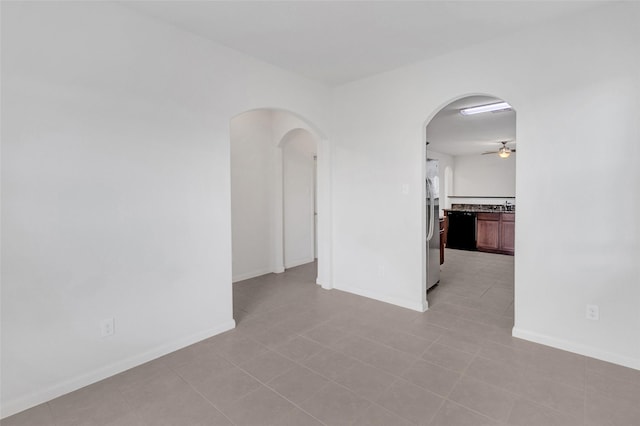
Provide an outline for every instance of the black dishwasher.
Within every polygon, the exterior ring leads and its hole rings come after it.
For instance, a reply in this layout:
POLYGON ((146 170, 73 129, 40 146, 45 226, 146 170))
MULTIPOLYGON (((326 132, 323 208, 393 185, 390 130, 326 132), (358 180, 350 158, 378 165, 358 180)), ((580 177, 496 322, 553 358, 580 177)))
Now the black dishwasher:
POLYGON ((458 211, 448 211, 447 215, 448 219, 447 248, 470 250, 476 250, 476 212, 458 211))

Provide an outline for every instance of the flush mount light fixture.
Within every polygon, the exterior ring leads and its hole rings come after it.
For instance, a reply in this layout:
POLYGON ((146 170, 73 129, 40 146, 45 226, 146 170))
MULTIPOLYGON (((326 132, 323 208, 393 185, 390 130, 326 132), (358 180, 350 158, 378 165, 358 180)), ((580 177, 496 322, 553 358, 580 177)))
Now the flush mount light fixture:
POLYGON ((472 115, 480 113, 499 111, 513 108, 506 102, 499 102, 497 103, 483 105, 461 109, 460 112, 463 115, 472 115))

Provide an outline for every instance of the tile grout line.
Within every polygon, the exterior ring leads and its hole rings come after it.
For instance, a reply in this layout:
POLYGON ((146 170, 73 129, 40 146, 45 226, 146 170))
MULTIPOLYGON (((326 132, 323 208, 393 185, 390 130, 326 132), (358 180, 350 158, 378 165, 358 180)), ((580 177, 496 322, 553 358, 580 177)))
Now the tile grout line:
MULTIPOLYGON (((466 373, 473 362, 479 355, 475 354, 471 360, 467 365, 462 371, 459 378, 445 399, 445 401, 451 402, 477 414, 488 419, 497 421, 501 423, 505 423, 500 420, 487 415, 478 411, 471 407, 469 407, 457 401, 453 400, 449 398, 451 394, 455 388, 462 380, 466 375, 466 373)), ((511 410, 514 409, 512 405, 511 410)))
MULTIPOLYGON (((554 412, 574 418, 578 418, 572 414, 566 412, 558 409, 549 405, 534 400, 528 397, 518 393, 486 381, 480 378, 478 378, 471 376, 467 376, 473 380, 479 381, 491 387, 512 395, 519 399, 523 399, 532 403, 535 405, 541 406, 553 411, 554 412)), ((488 359, 477 354, 476 358, 488 359)), ((468 407, 462 405, 466 408, 470 408, 468 407)), ((513 406, 511 411, 512 413, 513 406)))
MULTIPOLYGON (((284 372, 266 382, 264 382, 253 375, 238 364, 234 364, 244 372, 263 385, 299 409, 324 425, 325 423, 321 421, 305 410, 297 404, 290 400, 285 396, 281 394, 274 388, 268 384, 270 382, 292 370, 295 366, 288 369, 284 372)), ((299 367, 306 369, 328 380, 328 382, 333 383, 355 394, 352 390, 347 388, 334 380, 312 369, 301 363, 286 356, 286 355, 276 351, 275 348, 268 348, 268 350, 294 363, 299 367)), ((302 337, 313 341, 323 347, 323 349, 328 349, 338 353, 342 353, 319 342, 299 334, 297 334, 286 341, 288 342, 298 337, 302 337)), ((305 399, 304 403, 314 397, 319 391, 318 389, 311 397, 305 399)), ((369 402, 373 402, 357 394, 358 397, 365 399, 369 402)), ((347 355, 343 353, 343 355, 358 361, 358 360, 347 355)), ((257 356, 256 356, 246 361, 257 358, 257 356)), ((245 395, 238 399, 243 399, 246 395, 245 395)), ((253 392, 254 391, 247 393, 247 395, 253 392)))
MULTIPOLYGON (((518 366, 514 365, 513 367, 523 371, 523 373, 528 376, 536 375, 537 373, 539 379, 543 380, 548 381, 554 384, 563 386, 568 387, 574 390, 581 391, 586 388, 586 382, 584 387, 580 387, 569 384, 556 379, 545 374, 543 375, 541 371, 535 368, 527 365, 523 366, 518 366)), ((488 356, 484 356, 478 352, 477 356, 483 359, 491 362, 495 362, 495 359, 489 358, 488 356)))
MULTIPOLYGON (((454 372, 460 375, 446 396, 440 395, 424 387, 414 383, 399 375, 382 369, 367 362, 351 356, 335 349, 335 348, 328 346, 324 343, 302 334, 297 334, 293 338, 286 340, 289 341, 296 337, 300 337, 311 340, 324 348, 343 355, 356 361, 361 362, 394 377, 394 381, 389 384, 385 389, 387 390, 400 380, 406 381, 427 391, 443 399, 438 408, 434 412, 434 414, 428 423, 431 423, 439 411, 444 405, 445 401, 449 401, 475 413, 483 417, 501 422, 500 420, 492 418, 471 408, 461 404, 453 400, 449 399, 449 396, 457 384, 461 381, 471 364, 478 356, 479 350, 472 354, 469 352, 457 349, 442 343, 439 344, 461 352, 473 355, 474 356, 461 372, 453 370, 449 368, 435 364, 422 358, 422 355, 432 346, 439 341, 443 334, 430 343, 428 347, 418 356, 398 349, 394 347, 368 337, 360 335, 355 332, 348 332, 345 336, 340 339, 345 338, 356 335, 355 336, 371 342, 410 356, 416 359, 412 365, 419 361, 423 361, 440 368, 446 369, 448 371, 454 372)), ((333 379, 324 375, 289 358, 282 354, 280 354, 289 360, 296 363, 304 368, 308 369, 335 384, 355 394, 352 390, 337 382, 333 379)), ((371 400, 357 394, 356 395, 373 404, 377 405, 386 410, 386 408, 371 400)), ((318 327, 331 320, 331 318, 316 326, 306 331, 308 331, 318 327)), ((427 340, 417 336, 416 336, 411 333, 406 333, 422 340, 427 340)), ((391 328, 380 326, 380 328, 393 331, 391 328)), ((401 417, 408 421, 413 422, 402 416, 401 417)), ((443 330, 448 331, 451 329, 443 328, 443 330)), ((278 393, 274 389, 265 384, 268 387, 278 393)), ((450 330, 453 331, 458 332, 458 330, 450 330)), ((294 403, 292 402, 287 399, 287 401, 294 403)), ((520 395, 514 394, 514 395, 518 396, 520 395)), ((310 398, 304 401, 308 401, 310 398)), ((460 316, 455 315, 456 317, 460 316)), ((496 387, 490 384, 489 385, 496 387)))
MULTIPOLYGON (((50 403, 52 400, 46 402, 47 410, 53 424, 52 426, 58 426, 58 423, 54 415, 53 410, 50 403)), ((1 424, 1 419, 0 422, 1 424)))
MULTIPOLYGON (((243 363, 238 364, 220 355, 224 359, 232 363, 237 368, 258 382, 259 384, 272 391, 291 404, 319 422, 325 426, 325 423, 316 418, 301 407, 281 394, 275 389, 268 385, 268 382, 265 382, 256 377, 240 365, 243 363)), ((235 423, 231 421, 226 414, 197 390, 190 382, 185 379, 176 371, 172 367, 168 367, 199 394, 235 426, 235 423)), ((308 368, 268 347, 267 350, 285 358, 286 359, 304 368, 308 368)), ((229 402, 229 404, 234 403, 259 390, 258 388, 248 392, 235 400, 229 402)), ((268 381, 270 381, 285 374, 295 368, 295 366, 285 370, 284 372, 268 381)), ((255 359, 263 354, 259 354, 242 362, 244 363, 255 359)), ((255 342, 259 344, 261 342, 255 342)))
MULTIPOLYGON (((423 359, 421 357, 428 349, 430 347, 435 343, 439 341, 442 336, 442 335, 437 338, 436 340, 432 341, 426 349, 422 353, 419 357, 417 357, 411 353, 408 353, 404 351, 400 351, 396 348, 371 338, 365 336, 359 335, 357 336, 359 337, 372 342, 403 353, 411 356, 415 358, 418 360, 422 359, 422 360, 427 361, 423 359)), ((356 360, 372 366, 372 367, 376 368, 378 368, 374 366, 356 358, 354 358, 348 355, 341 352, 342 351, 337 351, 333 348, 328 346, 321 342, 311 339, 312 340, 325 348, 342 354, 356 360)), ((456 384, 460 381, 465 374, 464 374, 468 369, 471 364, 479 355, 479 351, 472 355, 474 356, 469 364, 466 366, 456 384)), ((399 379, 406 380, 406 379, 393 373, 387 372, 389 373, 396 377, 396 379, 393 383, 397 382, 399 379)), ((509 346, 501 344, 500 342, 493 342, 490 338, 485 340, 490 341, 504 347, 509 347, 509 346)), ((505 391, 506 391, 516 396, 521 397, 520 395, 505 389, 505 391)), ((455 314, 452 316, 454 316, 460 319, 466 320, 465 318, 455 314)), ((460 330, 445 328, 447 327, 442 327, 448 330, 450 330, 455 332, 459 332, 460 330)), ((561 413, 565 413, 562 411, 557 410, 552 407, 547 407, 555 411, 561 413)), ((348 335, 344 337, 348 337, 350 335, 357 334, 352 332, 346 334, 348 335)), ((389 329, 393 330, 390 328, 386 328, 388 327, 381 326, 381 328, 389 329)), ((492 327, 496 326, 489 324, 485 324, 492 327)), ((495 386, 489 383, 488 383, 490 386, 495 387, 495 386)), ((486 293, 489 289, 488 289, 482 294, 486 293)), ((310 337, 305 336, 301 336, 303 337, 308 338, 310 337)), ((444 367, 439 366, 437 367, 445 368, 447 367, 444 367)), ((462 308, 466 308, 468 307, 462 306, 462 308)), ((448 396, 444 399, 448 400, 448 396)), ((539 404, 534 401, 531 401, 537 404, 539 404)), ((412 333, 407 333, 413 335, 415 335, 412 333)), ((479 356, 483 359, 485 357, 479 356)), ((509 310, 509 307, 505 308, 509 310)), ((439 325, 437 326, 441 327, 443 326, 439 325)), ((419 336, 415 336, 419 338, 421 337, 419 336)), ((418 386, 420 387, 424 389, 422 386, 418 386)), ((465 406, 464 406, 462 407, 469 408, 465 406)), ((501 388, 497 387, 499 388, 497 389, 503 389, 501 388)), ((530 399, 526 398, 524 398, 528 400, 530 399)), ((456 402, 451 400, 450 400, 452 402, 456 402)), ((455 349, 457 348, 453 348, 451 349, 455 349)), ((464 352, 466 351, 462 351, 460 352, 464 352)), ((451 392, 450 390, 449 395, 451 392)), ((545 406, 544 404, 541 405, 545 406)), ((340 385, 339 382, 338 385, 340 385)), ((468 353, 470 352, 465 352, 468 353)), ((471 410, 474 411, 476 410, 471 410)))
POLYGON ((233 425, 237 425, 223 412, 211 401, 194 386, 187 380, 177 371, 173 367, 169 366, 167 368, 179 377, 185 383, 199 395, 210 405, 217 411, 233 425))
MULTIPOLYGON (((276 379, 289 372, 295 368, 295 366, 287 369, 287 370, 273 378, 268 381, 264 382, 253 375, 248 371, 238 365, 237 367, 241 369, 248 375, 258 382, 284 399, 295 407, 299 409, 322 424, 327 425, 319 419, 318 419, 310 413, 296 403, 292 401, 285 396, 280 393, 276 389, 269 385, 269 382, 276 379)), ((324 378, 328 379, 330 382, 334 382, 329 378, 324 376, 311 369, 275 351, 272 351, 275 353, 294 363, 299 367, 304 368, 317 374, 324 378)), ((319 391, 318 390, 310 397, 301 402, 306 402, 315 396, 319 391)), ((257 391, 257 389, 250 392, 238 399, 242 399, 253 392, 257 391)))
MULTIPOLYGON (((366 365, 382 372, 393 377, 394 380, 386 387, 382 394, 390 388, 397 382, 401 380, 406 381, 410 383, 436 395, 440 397, 441 396, 430 390, 418 385, 408 381, 403 377, 391 372, 382 369, 378 367, 344 353, 326 345, 322 343, 309 338, 304 336, 298 336, 309 339, 317 343, 323 347, 323 349, 327 349, 340 354, 353 360, 357 362, 360 362, 366 365)), ((356 393, 352 390, 331 378, 297 361, 287 357, 287 356, 276 351, 275 352, 289 360, 295 363, 299 366, 308 370, 328 380, 329 382, 341 387, 342 388, 369 402, 369 406, 376 405, 386 410, 386 411, 390 411, 383 406, 379 404, 375 401, 368 398, 360 395, 356 393)), ((267 387, 280 395, 288 401, 295 405, 306 413, 310 415, 316 420, 320 421, 303 409, 296 404, 289 400, 267 384, 268 383, 262 383, 267 387)), ((395 350, 402 353, 406 353, 398 350, 392 347, 390 347, 381 344, 381 345, 395 350)), ((401 415, 399 416, 413 424, 413 422, 401 415)), ((351 336, 355 333, 349 333, 345 337, 351 336)), ((310 400, 313 396, 303 401, 305 402, 310 400)), ((313 395, 315 396, 319 391, 319 390, 313 395)), ((397 415, 398 414, 392 411, 391 412, 397 415)), ((363 336, 359 336, 357 337, 364 338, 363 336)), ((417 361, 421 359, 416 358, 417 361)), ((373 341, 375 343, 381 343, 373 341)), ((259 379, 253 377, 257 380, 259 379)), ((310 358, 314 356, 308 357, 310 358)), ((290 369, 286 371, 290 371, 290 369)), ((356 418, 354 421, 358 419, 356 418)), ((237 367, 241 368, 240 366, 237 367)), ((323 422, 320 423, 324 424, 323 422)))

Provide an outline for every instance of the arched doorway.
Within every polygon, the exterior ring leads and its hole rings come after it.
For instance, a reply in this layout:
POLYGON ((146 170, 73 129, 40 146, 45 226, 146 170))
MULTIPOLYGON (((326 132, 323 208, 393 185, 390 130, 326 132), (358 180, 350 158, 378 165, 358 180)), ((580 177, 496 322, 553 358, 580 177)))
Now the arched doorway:
POLYGON ((425 190, 425 229, 423 267, 423 290, 425 309, 437 294, 444 294, 470 306, 476 302, 485 303, 486 299, 480 301, 481 296, 491 297, 494 293, 504 300, 496 309, 502 315, 513 315, 513 257, 504 257, 514 254, 515 216, 516 114, 513 108, 498 97, 487 95, 467 95, 452 100, 436 111, 424 124, 425 148, 425 180, 435 172, 428 170, 434 162, 438 165, 436 173, 439 183, 425 190), (433 193, 439 210, 433 218, 432 224, 437 230, 441 224, 447 229, 441 233, 434 232, 434 238, 428 241, 429 193, 433 193), (441 251, 433 248, 438 238, 447 239, 444 248, 444 265, 431 258, 441 251), (502 271, 500 277, 491 277, 491 272, 502 271), (482 267, 483 263, 494 265, 492 269, 482 267), (478 276, 487 277, 478 281, 478 276))
POLYGON ((326 289, 331 289, 330 259, 329 156, 327 140, 311 123, 290 111, 266 108, 247 111, 231 118, 230 125, 232 254, 232 281, 236 282, 272 273, 282 273, 286 267, 296 266, 306 261, 313 262, 316 256, 315 246, 317 241, 317 275, 312 279, 326 289), (299 223, 290 222, 287 228, 285 211, 301 213, 301 197, 298 191, 297 204, 288 202, 295 199, 296 195, 285 198, 286 192, 303 189, 307 199, 314 203, 305 210, 310 214, 305 218, 295 217, 299 223), (304 188, 287 185, 287 162, 294 174, 317 169, 317 177, 306 175, 304 188), (295 250, 295 241, 308 250, 296 259, 292 250, 286 258, 287 238, 292 236, 288 229, 295 234, 288 243, 295 250), (311 144, 312 150, 306 153, 308 161, 301 165, 301 145, 307 150, 311 144), (317 229, 313 216, 317 211, 317 229))

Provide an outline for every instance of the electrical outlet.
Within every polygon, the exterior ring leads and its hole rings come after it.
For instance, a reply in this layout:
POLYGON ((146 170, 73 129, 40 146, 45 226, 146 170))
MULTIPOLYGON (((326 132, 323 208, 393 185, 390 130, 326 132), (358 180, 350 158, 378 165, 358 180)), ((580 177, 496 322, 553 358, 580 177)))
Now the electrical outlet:
POLYGON ((598 305, 587 305, 586 308, 586 318, 590 320, 599 320, 599 309, 598 305))
POLYGON ((406 183, 401 185, 401 193, 404 195, 408 195, 410 191, 410 187, 408 183, 407 185, 406 183))
POLYGON ((103 319, 100 323, 101 336, 103 337, 107 337, 112 335, 115 333, 114 322, 114 318, 106 318, 108 319, 103 319))
POLYGON ((383 277, 384 277, 385 273, 385 267, 382 265, 378 265, 378 276, 383 277))

